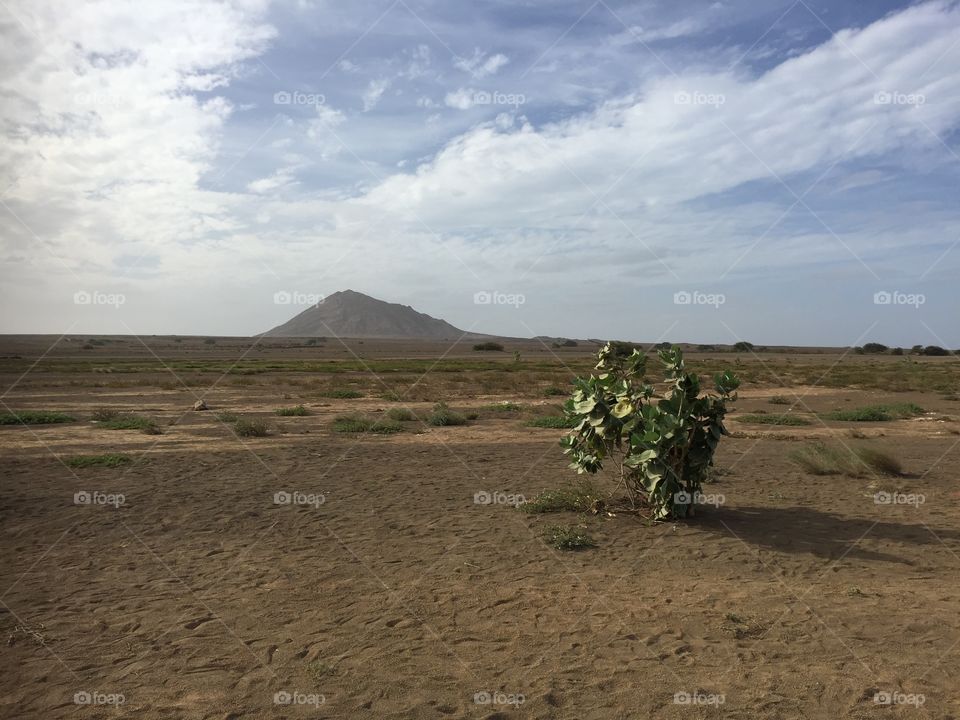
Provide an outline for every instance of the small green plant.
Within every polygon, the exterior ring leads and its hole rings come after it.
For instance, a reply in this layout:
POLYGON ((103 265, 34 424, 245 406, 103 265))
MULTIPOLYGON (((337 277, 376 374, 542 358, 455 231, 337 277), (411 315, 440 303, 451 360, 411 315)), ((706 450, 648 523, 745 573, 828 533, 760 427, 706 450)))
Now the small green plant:
POLYGON ((161 434, 161 430, 154 419, 130 413, 114 414, 110 419, 99 422, 98 426, 106 429, 115 430, 138 430, 146 434, 161 434))
POLYGON ((237 435, 241 437, 267 437, 270 433, 270 429, 267 423, 263 420, 255 418, 240 418, 233 423, 233 428, 237 435))
POLYGON ((597 512, 603 505, 603 499, 600 492, 589 482, 582 481, 572 487, 554 490, 545 490, 529 501, 518 506, 519 511, 536 514, 562 512, 597 512))
POLYGON ((554 429, 570 429, 579 426, 579 421, 575 418, 564 416, 538 416, 527 421, 526 426, 531 427, 554 429))
POLYGON ((73 422, 75 418, 63 412, 36 410, 25 410, 0 414, 0 425, 18 425, 23 424, 28 425, 53 424, 73 422))
POLYGON ((504 351, 504 346, 500 343, 489 341, 473 345, 473 351, 504 351))
POLYGON ((591 548, 596 546, 591 537, 581 529, 575 526, 568 526, 552 525, 545 528, 544 535, 545 540, 552 546, 561 550, 578 550, 591 548))
POLYGON ((237 414, 229 411, 225 411, 217 414, 216 416, 219 421, 230 424, 237 422, 241 417, 237 414))
POLYGON ((98 408, 92 413, 91 418, 92 420, 100 422, 110 420, 116 417, 119 413, 115 410, 107 408, 98 408))
POLYGON ((302 404, 295 406, 278 408, 274 411, 277 416, 295 416, 300 417, 310 415, 310 412, 302 404))
POLYGON ((401 422, 405 422, 412 421, 416 419, 414 412, 408 408, 404 407, 398 407, 394 408, 390 408, 386 413, 386 417, 391 420, 401 422))
POLYGON ((775 395, 769 399, 769 403, 779 405, 790 405, 790 400, 786 396, 780 395, 775 395))
POLYGON ((465 425, 469 422, 466 416, 450 409, 444 402, 439 402, 434 405, 432 413, 427 417, 427 423, 432 426, 442 427, 443 426, 460 426, 465 425))
POLYGON ((362 392, 352 389, 344 389, 332 389, 320 392, 320 396, 335 399, 355 399, 365 397, 362 392))
POLYGON ((377 420, 365 417, 353 415, 344 415, 335 417, 332 428, 335 432, 350 433, 362 433, 385 434, 400 432, 404 429, 400 422, 391 420, 377 420))
POLYGON ((108 453, 99 455, 84 455, 72 457, 65 460, 66 465, 76 468, 95 467, 116 467, 133 462, 133 459, 127 455, 116 453, 108 453))
POLYGON ((562 388, 555 386, 549 386, 543 390, 543 395, 546 397, 563 396, 567 395, 567 391, 562 388))
POLYGON ((399 402, 403 400, 401 395, 395 391, 390 390, 383 393, 380 396, 381 399, 392 402, 399 402))
POLYGON ((899 419, 906 419, 923 414, 924 409, 913 403, 892 403, 873 405, 824 413, 823 417, 830 420, 849 422, 878 422, 891 421, 899 419))
POLYGON ((736 418, 740 423, 759 424, 786 426, 806 426, 811 424, 809 420, 799 416, 788 414, 775 415, 757 414, 747 414, 736 418))
POLYGON ((665 369, 670 391, 668 396, 654 400, 654 387, 646 379, 647 356, 635 349, 626 357, 609 344, 598 353, 597 374, 577 379, 573 395, 565 404, 566 417, 576 425, 561 444, 572 460, 570 467, 581 473, 595 473, 601 470, 605 459, 611 455, 619 472, 619 486, 626 490, 632 507, 636 508, 642 498, 653 508, 653 519, 683 518, 693 514, 694 502, 713 462, 713 457, 720 440, 727 432, 723 422, 729 401, 735 400, 739 379, 728 371, 716 375, 713 383, 718 395, 702 394, 699 376, 686 371, 681 350, 677 346, 659 351, 658 356, 665 369))

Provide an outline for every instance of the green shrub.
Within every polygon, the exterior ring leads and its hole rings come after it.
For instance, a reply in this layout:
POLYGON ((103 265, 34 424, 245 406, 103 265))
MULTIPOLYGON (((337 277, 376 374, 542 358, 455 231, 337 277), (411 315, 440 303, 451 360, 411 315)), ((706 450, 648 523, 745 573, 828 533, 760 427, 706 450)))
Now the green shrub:
POLYGON ((269 435, 270 431, 268 424, 263 420, 255 418, 240 418, 233 423, 233 428, 236 434, 241 437, 265 437, 269 435))
POLYGON ((504 346, 500 343, 489 341, 473 345, 473 351, 504 351, 504 346))
POLYGON ((606 456, 613 455, 620 473, 620 484, 626 488, 633 508, 642 498, 652 507, 654 519, 684 518, 693 514, 694 502, 712 465, 714 453, 721 437, 727 433, 722 421, 741 381, 729 372, 719 373, 714 378, 715 395, 701 393, 700 379, 694 374, 686 371, 680 347, 660 350, 658 354, 671 389, 669 395, 656 400, 654 387, 646 379, 647 355, 635 350, 625 358, 607 344, 598 354, 597 375, 577 379, 575 392, 565 405, 566 417, 577 424, 561 444, 572 460, 570 467, 581 473, 598 473, 606 456))
POLYGON ((545 528, 544 535, 545 540, 552 546, 561 550, 577 550, 595 547, 595 544, 591 537, 582 530, 574 526, 568 526, 552 525, 545 528))
POLYGON ((36 410, 24 410, 0 414, 0 425, 16 425, 23 424, 27 425, 52 424, 74 422, 75 418, 63 412, 36 410))
POLYGON ((80 468, 97 466, 102 467, 116 467, 133 462, 133 459, 127 455, 116 453, 109 453, 100 455, 84 455, 72 457, 65 460, 66 464, 71 467, 80 468))
POLYGON ((138 430, 146 434, 161 434, 160 428, 154 419, 139 415, 128 413, 121 414, 117 413, 109 419, 101 422, 97 425, 106 429, 115 430, 138 430))
POLYGON ((434 405, 432 413, 427 417, 427 423, 432 426, 442 427, 443 426, 459 426, 466 425, 468 421, 467 417, 460 413, 453 411, 444 402, 439 402, 434 405))
POLYGON ((544 389, 543 395, 547 397, 559 396, 563 396, 567 395, 567 391, 562 388, 555 386, 549 386, 544 389))
POLYGON ((306 416, 311 414, 301 403, 300 405, 289 407, 278 408, 274 411, 277 416, 306 416))
POLYGON ((401 395, 395 391, 390 390, 383 393, 380 396, 381 399, 392 402, 399 402, 403 400, 401 395))
POLYGON ((811 424, 809 420, 799 416, 787 414, 774 415, 758 414, 747 414, 736 418, 739 423, 760 424, 784 426, 806 426, 811 424))
POLYGON ((739 341, 733 345, 733 349, 738 352, 749 352, 753 351, 755 346, 751 343, 746 341, 739 341))
POLYGON ((768 402, 771 404, 782 405, 786 405, 790 404, 790 400, 785 396, 781 395, 777 395, 770 398, 768 402))
POLYGON ((228 411, 217 413, 216 418, 222 422, 230 424, 237 422, 240 418, 238 414, 228 411))
POLYGON ((107 408, 97 408, 91 415, 92 420, 97 421, 105 421, 113 419, 119 414, 118 411, 107 408))
POLYGON ((577 419, 564 416, 538 416, 527 421, 526 426, 531 427, 554 429, 570 429, 575 427, 580 423, 577 419))
POLYGON ((332 428, 335 432, 352 433, 390 434, 402 431, 402 426, 399 422, 392 420, 377 420, 365 417, 353 415, 339 416, 334 419, 332 428))
POLYGON ((881 404, 824 413, 823 417, 830 420, 849 422, 879 422, 910 418, 921 414, 925 411, 919 406, 913 403, 893 403, 889 404, 881 404))
POLYGON ((488 404, 482 407, 484 410, 496 412, 499 411, 518 412, 522 409, 519 404, 507 401, 488 404))

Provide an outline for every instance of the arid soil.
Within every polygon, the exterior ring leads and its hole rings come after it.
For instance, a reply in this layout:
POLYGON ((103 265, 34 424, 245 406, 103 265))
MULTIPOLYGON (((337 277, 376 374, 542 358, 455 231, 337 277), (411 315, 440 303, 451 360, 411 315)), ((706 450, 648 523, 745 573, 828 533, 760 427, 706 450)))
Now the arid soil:
MULTIPOLYGON (((948 388, 892 392, 876 388, 746 383, 719 452, 717 481, 704 488, 718 501, 690 522, 653 524, 633 515, 526 514, 502 502, 575 481, 557 444, 564 431, 527 427, 526 419, 555 411, 558 398, 522 391, 504 365, 502 389, 493 374, 447 373, 441 382, 430 372, 326 374, 279 370, 240 376, 162 368, 110 373, 110 358, 153 357, 133 340, 122 354, 113 343, 83 353, 23 342, 3 348, 3 411, 38 409, 68 412, 74 423, 0 427, 3 671, 0 675, 0 716, 15 718, 700 718, 960 718, 960 486, 957 479, 960 403, 948 388), (811 476, 789 459, 790 452, 813 439, 883 450, 903 462, 902 477, 811 476), (463 427, 430 427, 414 420, 393 436, 333 433, 335 415, 407 406, 422 416, 439 399, 478 418, 463 427), (880 423, 842 423, 818 419, 819 412, 880 402, 915 402, 927 412, 916 418, 880 423), (101 406, 154 417, 163 434, 104 429, 90 418, 101 406), (598 546, 574 553, 555 550, 541 537, 550 524, 582 524, 598 546), (768 400, 783 394, 811 423, 797 428, 738 422, 743 413, 782 413, 787 407, 768 400), (220 412, 267 420, 268 437, 238 437, 220 412), (70 458, 101 453, 126 453, 135 461, 119 467, 70 467, 70 458), (325 398, 326 389, 362 383, 364 398, 325 398), (379 398, 381 381, 410 394, 411 403, 379 398), (303 403, 307 417, 277 417, 273 409, 303 403), (898 504, 876 504, 877 492, 898 493, 898 504), (516 413, 488 408, 500 400, 522 405, 516 413), (200 396, 211 410, 190 410, 200 396)), ((170 367, 188 357, 238 357, 229 340, 211 347, 197 341, 155 352, 170 367)), ((559 382, 592 348, 563 352, 546 349, 540 383, 559 382)), ((365 342, 369 357, 435 357, 440 353, 404 353, 365 342)), ((256 358, 300 358, 316 350, 276 348, 256 358)), ((777 357, 780 372, 806 360, 777 357)))

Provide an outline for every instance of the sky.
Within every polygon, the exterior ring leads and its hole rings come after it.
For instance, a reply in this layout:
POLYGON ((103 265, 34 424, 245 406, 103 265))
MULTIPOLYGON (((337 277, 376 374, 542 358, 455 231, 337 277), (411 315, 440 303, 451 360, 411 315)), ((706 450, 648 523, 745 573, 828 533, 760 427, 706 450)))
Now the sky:
POLYGON ((960 345, 960 6, 957 2, 619 1, 230 0, 87 1, 9 0, 0 6, 0 329, 2 333, 255 335, 281 323, 325 296, 347 288, 413 307, 472 332, 681 342, 816 345, 960 345))

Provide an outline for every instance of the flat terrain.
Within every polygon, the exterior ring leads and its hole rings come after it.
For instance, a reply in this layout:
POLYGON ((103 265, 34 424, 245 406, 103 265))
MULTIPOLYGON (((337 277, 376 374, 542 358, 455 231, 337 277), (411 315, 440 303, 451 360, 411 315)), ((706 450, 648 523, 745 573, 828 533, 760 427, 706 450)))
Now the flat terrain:
POLYGON ((960 718, 960 488, 956 471, 960 437, 960 363, 957 359, 843 355, 835 351, 745 354, 701 352, 687 356, 694 369, 733 368, 746 379, 718 455, 716 480, 704 489, 724 501, 682 524, 651 524, 633 515, 526 514, 504 504, 475 502, 478 493, 532 496, 576 481, 556 443, 564 430, 529 427, 532 418, 555 414, 574 373, 589 372, 594 346, 557 348, 537 342, 509 343, 503 353, 473 352, 469 344, 228 339, 8 337, 0 340, 1 412, 39 410, 66 412, 71 423, 0 426, 0 595, 0 628, 3 632, 0 716, 14 718, 594 718, 960 718), (882 450, 903 462, 901 476, 811 475, 789 457, 814 441, 882 450), (334 417, 406 407, 422 419, 439 400, 476 418, 464 427, 433 427, 414 419, 390 435, 334 433, 334 417), (841 422, 824 414, 879 403, 916 403, 923 412, 887 422, 841 422), (550 524, 583 525, 598 547, 576 552, 555 550, 542 537, 550 524), (161 434, 109 429, 92 418, 101 407, 152 419, 161 434), (118 467, 75 466, 78 456, 127 455, 118 467), (266 437, 238 436, 236 418, 266 422, 266 437), (744 421, 786 413, 808 424, 780 425, 744 421), (303 404, 308 415, 279 417, 274 410, 303 404), (877 504, 877 493, 900 493, 901 504, 877 504), (305 504, 277 502, 277 493, 296 493, 305 504), (890 693, 891 705, 874 702, 877 693, 890 693), (276 704, 277 693, 289 693, 292 704, 276 704), (200 397, 211 409, 191 410, 200 397), (103 703, 122 694, 122 707, 103 703))

